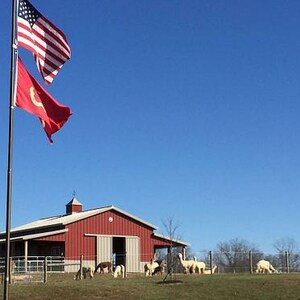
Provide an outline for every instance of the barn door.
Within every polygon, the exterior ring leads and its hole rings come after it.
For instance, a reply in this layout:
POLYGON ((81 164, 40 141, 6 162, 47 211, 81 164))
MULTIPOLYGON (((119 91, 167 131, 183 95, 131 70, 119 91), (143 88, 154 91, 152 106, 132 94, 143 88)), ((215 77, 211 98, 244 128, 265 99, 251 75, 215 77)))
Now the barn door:
POLYGON ((139 266, 140 264, 140 242, 138 237, 126 237, 126 271, 129 272, 139 272, 140 270, 139 266))
POLYGON ((97 265, 101 262, 112 261, 112 237, 110 236, 97 236, 97 265))

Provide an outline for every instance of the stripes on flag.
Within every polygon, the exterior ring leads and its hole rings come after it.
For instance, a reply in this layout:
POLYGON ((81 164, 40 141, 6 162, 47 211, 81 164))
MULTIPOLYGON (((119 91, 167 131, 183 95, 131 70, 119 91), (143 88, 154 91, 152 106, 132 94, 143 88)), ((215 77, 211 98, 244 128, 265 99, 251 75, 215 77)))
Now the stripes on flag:
POLYGON ((33 53, 36 61, 37 66, 46 84, 50 84, 53 80, 62 66, 70 58, 71 52, 65 36, 57 27, 48 20, 37 10, 32 6, 28 0, 19 0, 18 19, 18 45, 22 46, 33 53))

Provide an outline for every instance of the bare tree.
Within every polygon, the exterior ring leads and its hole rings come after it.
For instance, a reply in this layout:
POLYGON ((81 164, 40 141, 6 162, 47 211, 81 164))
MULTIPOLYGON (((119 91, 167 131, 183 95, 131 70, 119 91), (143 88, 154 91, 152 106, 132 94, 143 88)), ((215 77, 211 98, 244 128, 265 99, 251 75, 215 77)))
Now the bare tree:
POLYGON ((290 253, 294 253, 295 251, 299 251, 298 245, 296 241, 293 238, 287 237, 283 238, 282 238, 275 241, 273 245, 276 251, 278 252, 282 252, 287 251, 290 253))
POLYGON ((178 248, 174 248, 174 244, 173 242, 177 239, 179 239, 177 235, 178 235, 177 231, 180 226, 176 221, 175 223, 174 217, 168 217, 168 218, 162 221, 165 230, 170 242, 169 247, 169 252, 167 256, 167 274, 163 281, 165 281, 169 274, 171 276, 171 280, 173 280, 173 276, 174 266, 176 262, 174 259, 174 256, 177 256, 178 252, 178 248))
POLYGON ((174 217, 168 217, 168 218, 162 221, 164 228, 170 241, 170 246, 172 249, 173 245, 173 241, 179 238, 175 235, 177 235, 177 231, 180 226, 179 224, 175 222, 174 217))
POLYGON ((299 248, 297 242, 292 238, 288 237, 284 237, 284 238, 279 239, 274 242, 273 246, 277 253, 277 256, 272 259, 276 261, 277 266, 281 266, 281 269, 284 270, 286 266, 287 262, 290 271, 296 271, 299 269, 300 265, 300 259, 299 248))
POLYGON ((262 253, 252 245, 251 245, 245 240, 241 240, 237 238, 226 242, 221 242, 217 245, 217 249, 214 253, 214 260, 217 265, 225 272, 245 272, 249 270, 249 256, 251 251, 252 258, 253 262, 257 261, 262 258, 262 253))

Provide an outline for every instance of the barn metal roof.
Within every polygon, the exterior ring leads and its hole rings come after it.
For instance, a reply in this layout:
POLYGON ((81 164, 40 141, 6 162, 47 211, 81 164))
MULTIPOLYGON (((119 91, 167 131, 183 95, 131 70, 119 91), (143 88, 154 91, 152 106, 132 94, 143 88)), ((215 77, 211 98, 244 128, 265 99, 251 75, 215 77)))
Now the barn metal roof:
POLYGON ((114 210, 147 226, 154 229, 158 229, 156 226, 139 218, 120 209, 116 207, 111 205, 112 206, 108 206, 100 208, 88 210, 71 214, 55 216, 51 217, 43 218, 36 221, 12 228, 10 232, 16 232, 34 229, 41 228, 50 227, 60 225, 65 225, 76 222, 89 217, 109 211, 114 210))
MULTIPOLYGON (((13 241, 21 241, 35 239, 44 237, 49 236, 51 236, 64 233, 68 231, 68 229, 61 229, 63 230, 58 230, 50 231, 42 233, 31 234, 23 235, 11 238, 10 240, 13 241)), ((7 240, 5 239, 0 239, 0 243, 4 242, 7 240)))
POLYGON ((82 203, 80 203, 74 196, 74 199, 73 197, 69 203, 66 204, 69 205, 81 205, 82 207, 82 203))
POLYGON ((170 239, 170 237, 160 234, 156 233, 153 233, 154 236, 168 241, 172 240, 175 243, 182 244, 186 246, 189 246, 190 244, 185 242, 181 240, 176 239, 172 238, 174 239, 170 239))

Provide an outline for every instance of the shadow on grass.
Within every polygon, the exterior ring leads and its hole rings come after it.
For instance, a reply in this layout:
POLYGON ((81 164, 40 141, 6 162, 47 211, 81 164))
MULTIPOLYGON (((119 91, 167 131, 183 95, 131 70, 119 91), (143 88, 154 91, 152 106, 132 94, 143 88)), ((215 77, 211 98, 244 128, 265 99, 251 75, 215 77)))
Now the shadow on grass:
POLYGON ((172 284, 180 284, 184 282, 181 280, 167 280, 163 281, 157 282, 157 284, 167 285, 172 284))

